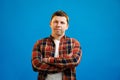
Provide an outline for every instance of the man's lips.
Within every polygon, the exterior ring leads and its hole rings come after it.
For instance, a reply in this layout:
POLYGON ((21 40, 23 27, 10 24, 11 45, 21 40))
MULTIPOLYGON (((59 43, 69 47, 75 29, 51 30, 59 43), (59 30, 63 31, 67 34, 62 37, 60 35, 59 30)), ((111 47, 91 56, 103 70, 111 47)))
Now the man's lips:
POLYGON ((62 30, 60 29, 53 29, 56 30, 62 30))

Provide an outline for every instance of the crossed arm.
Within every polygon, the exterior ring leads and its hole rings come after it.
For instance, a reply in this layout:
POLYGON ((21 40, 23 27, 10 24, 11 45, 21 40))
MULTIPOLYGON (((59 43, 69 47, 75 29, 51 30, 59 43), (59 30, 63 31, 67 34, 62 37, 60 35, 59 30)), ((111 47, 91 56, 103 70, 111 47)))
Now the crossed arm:
POLYGON ((47 71, 48 73, 59 72, 63 71, 68 68, 74 67, 78 65, 81 59, 82 53, 81 48, 80 50, 80 45, 78 41, 74 41, 74 46, 71 53, 69 55, 62 57, 54 57, 44 58, 40 57, 42 56, 39 50, 38 43, 36 43, 33 49, 32 56, 32 65, 34 70, 39 71, 47 71))

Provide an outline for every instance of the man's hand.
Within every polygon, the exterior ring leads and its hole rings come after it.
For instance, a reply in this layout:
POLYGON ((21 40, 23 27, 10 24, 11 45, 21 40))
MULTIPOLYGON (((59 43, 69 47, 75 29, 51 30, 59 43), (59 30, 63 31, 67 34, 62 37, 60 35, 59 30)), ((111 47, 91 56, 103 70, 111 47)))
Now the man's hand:
POLYGON ((49 58, 43 58, 42 61, 43 62, 47 63, 47 59, 49 58))
POLYGON ((72 57, 73 53, 71 53, 67 56, 72 57))
POLYGON ((67 58, 71 58, 73 54, 74 53, 71 53, 68 55, 65 54, 64 57, 67 58))

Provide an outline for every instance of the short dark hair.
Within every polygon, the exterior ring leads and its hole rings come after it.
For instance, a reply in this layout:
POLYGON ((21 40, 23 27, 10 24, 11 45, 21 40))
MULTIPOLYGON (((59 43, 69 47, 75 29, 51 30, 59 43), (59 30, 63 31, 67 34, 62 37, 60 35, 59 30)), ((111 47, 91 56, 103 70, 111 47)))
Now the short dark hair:
POLYGON ((61 10, 57 10, 59 11, 54 12, 51 18, 51 20, 52 20, 54 16, 61 16, 66 17, 67 21, 68 24, 69 22, 69 18, 67 14, 63 11, 61 10))

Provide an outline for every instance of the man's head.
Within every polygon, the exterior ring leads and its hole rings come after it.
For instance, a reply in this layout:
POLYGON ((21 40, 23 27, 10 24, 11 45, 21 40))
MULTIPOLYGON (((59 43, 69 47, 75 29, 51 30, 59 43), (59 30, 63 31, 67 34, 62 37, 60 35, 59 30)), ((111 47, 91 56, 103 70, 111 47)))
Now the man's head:
POLYGON ((59 10, 57 11, 52 15, 51 19, 50 24, 52 31, 52 36, 62 36, 66 33, 65 32, 68 28, 69 19, 67 15, 64 11, 59 10))
POLYGON ((67 21, 68 24, 69 22, 69 18, 67 14, 63 11, 61 10, 59 10, 54 13, 53 14, 51 18, 51 20, 52 20, 54 16, 58 16, 65 17, 67 21))

